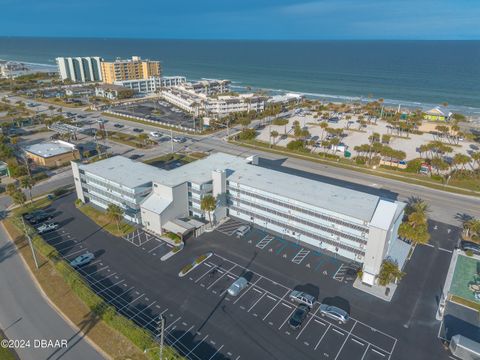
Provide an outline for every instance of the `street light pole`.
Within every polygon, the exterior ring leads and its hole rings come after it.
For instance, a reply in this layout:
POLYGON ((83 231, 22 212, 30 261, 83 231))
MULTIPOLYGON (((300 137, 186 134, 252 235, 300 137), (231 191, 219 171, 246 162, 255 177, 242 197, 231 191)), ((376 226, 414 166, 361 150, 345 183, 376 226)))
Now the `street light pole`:
POLYGON ((173 131, 171 128, 170 132, 170 136, 171 140, 170 138, 171 146, 171 152, 173 155, 174 151, 173 136, 173 131))
POLYGON ((164 333, 165 317, 162 315, 160 315, 157 321, 157 331, 159 331, 160 339, 159 356, 159 360, 163 360, 163 356, 164 338, 164 333))
POLYGON ((36 255, 31 238, 27 230, 23 216, 22 217, 22 221, 24 229, 25 234, 27 237, 32 253, 33 258, 36 266, 36 269, 39 269, 38 261, 36 255))

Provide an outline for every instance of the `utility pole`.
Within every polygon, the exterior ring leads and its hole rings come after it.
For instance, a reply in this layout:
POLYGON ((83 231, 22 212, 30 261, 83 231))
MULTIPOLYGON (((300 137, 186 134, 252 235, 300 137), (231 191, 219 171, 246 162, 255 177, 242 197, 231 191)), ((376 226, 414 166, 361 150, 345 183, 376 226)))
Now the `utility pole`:
POLYGON ((163 355, 164 339, 164 335, 165 317, 162 315, 161 314, 157 320, 157 330, 159 333, 160 338, 159 355, 159 360, 163 360, 163 355))
POLYGON ((24 229, 25 234, 27 237, 32 253, 33 258, 36 266, 36 269, 39 269, 38 261, 36 255, 31 238, 27 230, 25 222, 23 216, 22 217, 22 221, 24 229))

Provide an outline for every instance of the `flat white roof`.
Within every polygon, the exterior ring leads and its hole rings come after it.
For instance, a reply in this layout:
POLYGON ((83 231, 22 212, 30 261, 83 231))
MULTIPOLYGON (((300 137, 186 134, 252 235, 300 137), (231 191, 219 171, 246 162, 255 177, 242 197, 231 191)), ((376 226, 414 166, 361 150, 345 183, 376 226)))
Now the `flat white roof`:
POLYGON ((47 142, 43 143, 35 144, 28 146, 23 149, 28 152, 44 158, 47 158, 71 152, 76 147, 72 144, 70 144, 63 142, 47 142))
POLYGON ((375 212, 370 222, 370 225, 386 231, 388 230, 394 219, 397 212, 397 207, 398 207, 397 203, 381 199, 379 202, 375 212))
POLYGON ((156 214, 160 214, 169 206, 172 201, 168 199, 162 198, 161 196, 154 192, 153 192, 142 202, 141 206, 147 210, 148 210, 156 214))
POLYGON ((374 213, 380 198, 374 195, 302 177, 244 163, 239 167, 226 179, 254 188, 331 211, 365 221, 370 221, 374 213))
POLYGON ((139 162, 134 161, 125 157, 119 156, 115 156, 104 160, 86 165, 80 165, 79 168, 87 172, 132 189, 139 186, 146 184, 158 178, 161 178, 167 171, 156 168, 156 167, 139 162))
POLYGON ((216 169, 226 170, 227 179, 257 189, 338 213, 365 221, 371 221, 380 199, 378 196, 294 175, 249 164, 244 158, 222 153, 216 153, 204 158, 163 173, 155 182, 172 187, 188 181, 199 184, 212 180, 211 172, 216 169))

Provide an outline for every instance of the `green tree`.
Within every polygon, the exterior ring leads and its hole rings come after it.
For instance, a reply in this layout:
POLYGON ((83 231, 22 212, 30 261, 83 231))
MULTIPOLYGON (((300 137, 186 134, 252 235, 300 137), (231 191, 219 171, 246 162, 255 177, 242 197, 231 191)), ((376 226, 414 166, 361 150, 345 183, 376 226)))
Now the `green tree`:
POLYGON ((458 153, 454 155, 453 159, 453 163, 455 166, 460 165, 462 168, 462 170, 465 170, 465 165, 469 163, 470 163, 471 159, 468 155, 459 153, 458 153))
POLYGON ((115 204, 109 204, 106 211, 107 215, 111 220, 116 222, 118 231, 120 231, 120 222, 123 217, 124 212, 122 208, 119 206, 115 204))
POLYGON ((279 135, 278 131, 274 130, 270 132, 270 136, 273 140, 273 145, 275 145, 276 139, 279 135))
POLYGON ((138 134, 138 139, 145 145, 146 145, 149 138, 147 134, 143 133, 139 135, 138 134))
POLYGON ((216 208, 216 198, 209 194, 204 196, 201 200, 201 210, 205 212, 207 212, 209 220, 209 221, 212 225, 211 212, 213 212, 216 208))
POLYGON ((472 218, 471 218, 463 222, 463 234, 465 239, 470 240, 479 240, 480 238, 480 219, 472 218))
POLYGON ((32 178, 29 176, 25 176, 20 179, 20 181, 21 187, 26 190, 27 188, 29 191, 30 202, 32 202, 32 187, 34 186, 34 182, 32 178))
POLYGON ((12 199, 15 204, 22 206, 24 205, 26 201, 26 197, 24 193, 22 191, 18 190, 16 190, 12 195, 12 199))
POLYGON ((380 286, 385 286, 391 283, 395 283, 403 277, 406 274, 398 268, 398 265, 391 261, 384 260, 381 267, 378 277, 378 282, 380 286))

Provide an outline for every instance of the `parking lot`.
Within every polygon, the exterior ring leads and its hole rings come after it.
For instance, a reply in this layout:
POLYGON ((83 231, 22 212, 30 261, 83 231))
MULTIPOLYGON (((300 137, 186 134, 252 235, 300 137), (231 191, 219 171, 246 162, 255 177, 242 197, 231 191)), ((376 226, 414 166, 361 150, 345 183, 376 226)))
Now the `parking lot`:
MULTIPOLYGON (((324 276, 332 278, 340 282, 352 283, 354 279, 347 279, 345 275, 346 271, 349 267, 358 268, 359 264, 355 263, 348 259, 333 254, 312 249, 304 244, 298 243, 278 234, 269 233, 257 228, 252 228, 246 235, 238 238, 243 242, 255 248, 255 250, 265 252, 277 256, 298 266, 303 267, 307 270, 320 273, 324 276)), ((245 222, 234 218, 232 218, 219 226, 217 231, 227 236, 236 238, 235 231, 241 226, 246 224, 245 222)))
MULTIPOLYGON (((187 114, 175 107, 163 101, 147 101, 143 102, 132 103, 127 105, 120 105, 112 107, 110 110, 120 114, 134 116, 143 118, 147 120, 161 122, 192 129, 194 128, 194 121, 191 115, 187 114)), ((196 124, 197 128, 200 124, 196 124)))
MULTIPOLYGON (((417 289, 419 272, 408 269, 416 278, 414 284, 408 281, 408 273, 397 302, 386 303, 360 292, 340 279, 345 263, 341 261, 327 262, 328 254, 313 256, 310 249, 287 247, 278 252, 277 236, 254 229, 243 238, 228 235, 228 222, 218 231, 204 234, 188 243, 185 249, 164 263, 159 259, 170 250, 172 246, 139 229, 124 238, 116 238, 105 232, 77 210, 73 204, 74 196, 70 195, 54 202, 51 211, 57 214, 54 220, 60 223, 60 230, 45 234, 45 239, 59 250, 66 260, 71 261, 88 250, 95 254, 95 260, 79 270, 91 287, 96 292, 128 318, 155 334, 160 314, 166 317, 167 336, 166 341, 189 359, 352 359, 422 359, 427 352, 440 359, 447 355, 435 341, 438 329, 437 323, 424 327, 425 321, 416 318, 423 315, 434 318, 434 306, 427 296, 419 298, 412 289, 417 289), (292 289, 301 290, 307 289, 318 299, 299 330, 290 329, 288 321, 296 306, 287 298, 292 289), (340 305, 350 313, 351 320, 344 325, 322 316, 319 311, 319 302, 340 305), (179 270, 198 256, 212 250, 215 254, 183 278, 178 277, 179 270), (248 286, 235 298, 225 291, 240 276, 248 277, 248 286), (424 348, 412 345, 417 341, 428 344, 424 348), (325 264, 314 269, 314 259, 325 264)), ((425 247, 415 251, 423 258, 415 266, 435 268, 435 257, 443 257, 448 253, 425 247)), ((437 283, 427 282, 429 288, 436 289, 437 283)))

